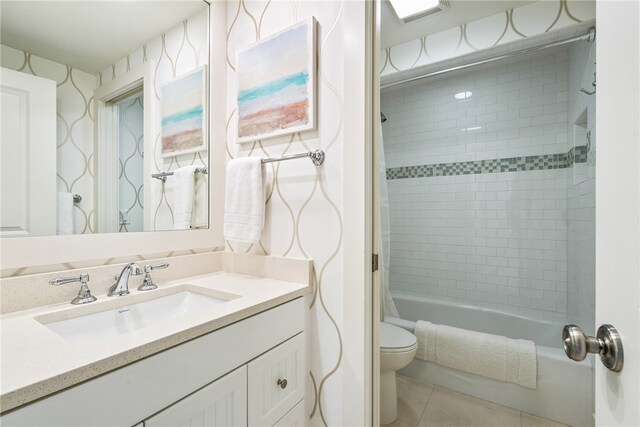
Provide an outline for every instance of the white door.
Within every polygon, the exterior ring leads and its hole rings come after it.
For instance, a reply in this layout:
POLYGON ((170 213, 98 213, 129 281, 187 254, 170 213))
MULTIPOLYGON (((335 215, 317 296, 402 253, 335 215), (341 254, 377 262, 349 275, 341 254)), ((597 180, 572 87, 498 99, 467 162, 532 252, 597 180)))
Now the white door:
POLYGON ((247 425, 247 367, 243 366, 179 401, 143 422, 145 427, 158 427, 162 426, 173 427, 183 426, 202 427, 238 427, 247 425))
POLYGON ((0 237, 23 237, 33 235, 56 235, 56 82, 50 80, 7 69, 0 68, 0 129, 0 210, 0 237))
POLYGON ((596 183, 596 329, 603 324, 612 324, 621 336, 624 349, 624 365, 620 373, 610 372, 597 360, 595 377, 596 426, 640 426, 640 171, 640 61, 640 7, 638 2, 614 1, 598 1, 597 6, 597 27, 598 31, 597 66, 596 132, 598 144, 596 183))

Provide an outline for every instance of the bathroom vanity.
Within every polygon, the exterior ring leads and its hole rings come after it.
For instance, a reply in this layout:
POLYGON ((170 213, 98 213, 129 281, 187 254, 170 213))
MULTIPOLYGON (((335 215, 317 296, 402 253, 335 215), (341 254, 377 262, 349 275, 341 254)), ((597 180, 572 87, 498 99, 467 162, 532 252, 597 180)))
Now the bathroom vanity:
POLYGON ((130 295, 113 298, 98 295, 98 301, 80 306, 64 303, 6 314, 3 318, 1 421, 3 426, 70 426, 174 426, 178 425, 271 426, 304 425, 306 417, 304 396, 306 375, 305 344, 305 296, 310 290, 309 284, 221 271, 193 277, 187 277, 163 283, 156 290, 143 292, 132 290, 130 295))

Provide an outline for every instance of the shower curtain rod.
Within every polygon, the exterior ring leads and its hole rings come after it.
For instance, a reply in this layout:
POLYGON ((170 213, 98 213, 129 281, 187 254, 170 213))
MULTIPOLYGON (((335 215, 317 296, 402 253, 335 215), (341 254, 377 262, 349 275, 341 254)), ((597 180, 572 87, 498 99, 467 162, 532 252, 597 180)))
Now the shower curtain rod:
POLYGON ((451 72, 465 69, 480 65, 482 65, 496 61, 513 57, 536 51, 571 43, 577 41, 586 40, 590 42, 595 41, 595 28, 593 27, 589 29, 588 33, 580 36, 576 36, 523 49, 477 61, 425 74, 407 78, 397 81, 381 85, 379 89, 384 89, 402 84, 416 81, 440 75, 451 72))

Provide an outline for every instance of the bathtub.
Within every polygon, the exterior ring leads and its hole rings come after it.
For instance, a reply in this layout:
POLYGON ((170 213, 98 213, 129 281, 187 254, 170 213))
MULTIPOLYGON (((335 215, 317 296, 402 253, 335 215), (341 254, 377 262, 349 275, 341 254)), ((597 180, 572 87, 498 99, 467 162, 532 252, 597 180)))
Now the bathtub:
POLYGON ((563 325, 559 323, 537 320, 483 308, 399 293, 392 293, 401 318, 386 317, 385 321, 398 325, 412 332, 416 321, 422 320, 475 331, 531 340, 536 343, 537 357, 537 388, 532 390, 508 383, 456 370, 418 359, 402 370, 400 374, 454 390, 458 392, 576 427, 594 426, 594 392, 593 357, 589 356, 585 361, 578 363, 567 358, 561 346, 561 333, 563 325))

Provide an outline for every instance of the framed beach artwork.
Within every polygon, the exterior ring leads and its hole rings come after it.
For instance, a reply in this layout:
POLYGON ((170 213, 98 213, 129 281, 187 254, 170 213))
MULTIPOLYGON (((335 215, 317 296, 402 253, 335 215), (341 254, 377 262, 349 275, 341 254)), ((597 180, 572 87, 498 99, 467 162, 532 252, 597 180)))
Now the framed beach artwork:
POLYGON ((207 150, 206 105, 206 65, 166 83, 161 87, 160 100, 161 128, 161 157, 167 157, 207 150))
POLYGON ((237 51, 236 55, 237 73, 237 142, 241 143, 304 131, 316 129, 316 20, 312 17, 271 36, 237 51))

